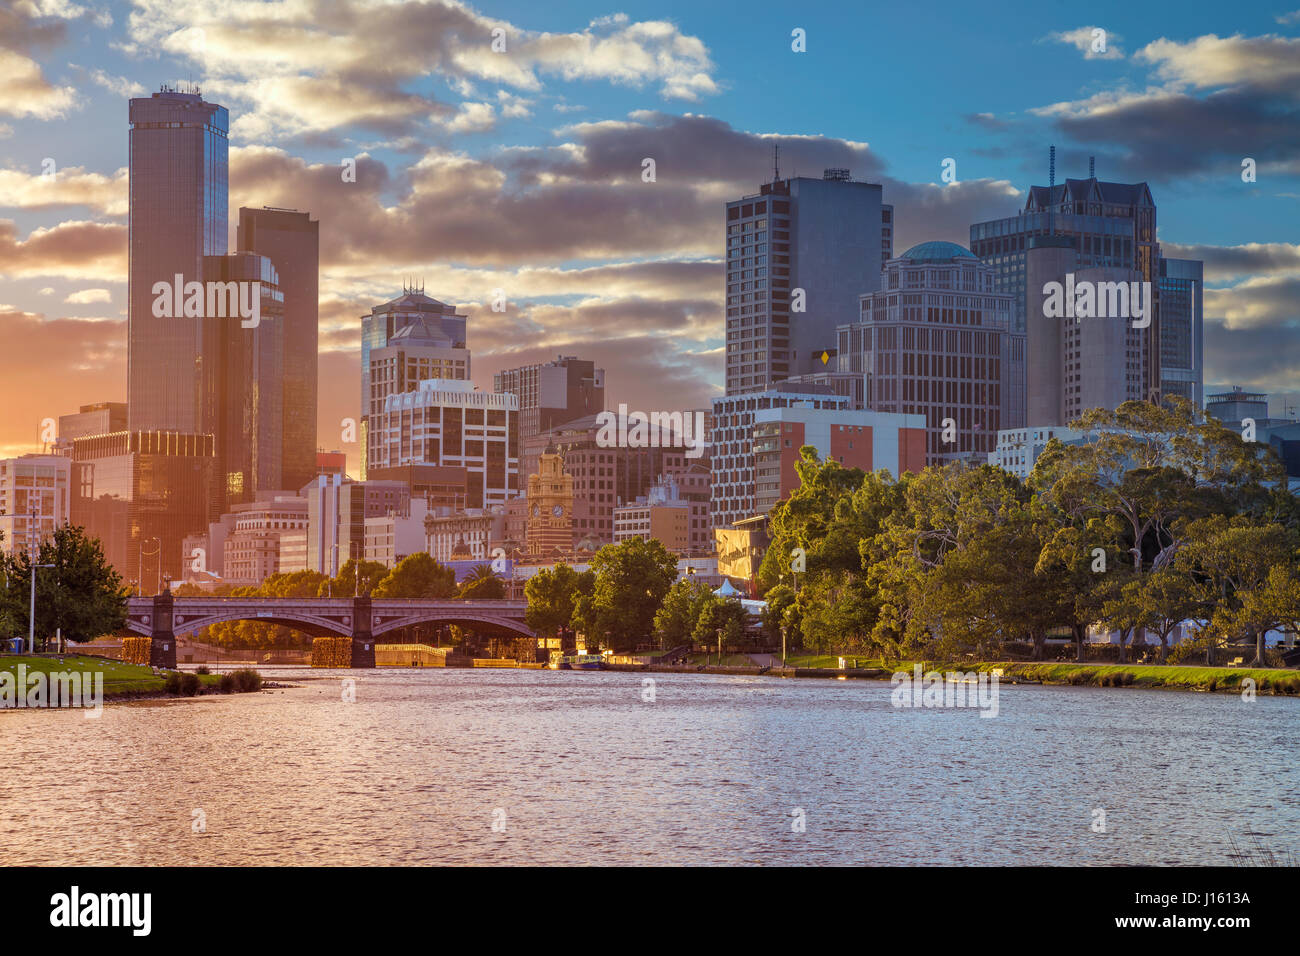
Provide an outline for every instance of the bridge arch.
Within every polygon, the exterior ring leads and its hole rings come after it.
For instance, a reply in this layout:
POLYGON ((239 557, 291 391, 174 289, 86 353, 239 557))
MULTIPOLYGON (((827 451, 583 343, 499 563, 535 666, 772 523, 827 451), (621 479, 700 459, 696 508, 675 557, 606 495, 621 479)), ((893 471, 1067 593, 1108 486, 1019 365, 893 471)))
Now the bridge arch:
POLYGON ((215 623, 245 620, 288 627, 316 636, 352 636, 352 629, 336 621, 306 612, 283 609, 268 613, 264 609, 244 607, 209 613, 200 613, 191 618, 187 615, 178 614, 184 621, 173 621, 173 631, 175 635, 192 634, 215 623))
POLYGON ((416 611, 385 619, 372 627, 372 636, 378 641, 381 635, 394 630, 422 623, 451 624, 468 627, 489 627, 527 638, 536 638, 537 634, 522 621, 484 611, 438 608, 425 611, 416 611))

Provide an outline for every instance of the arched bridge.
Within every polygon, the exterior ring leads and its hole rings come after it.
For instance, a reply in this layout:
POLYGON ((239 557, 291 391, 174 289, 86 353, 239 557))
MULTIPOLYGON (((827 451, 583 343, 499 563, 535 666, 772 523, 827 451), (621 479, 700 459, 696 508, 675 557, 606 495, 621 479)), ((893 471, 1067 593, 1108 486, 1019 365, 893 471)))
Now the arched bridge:
POLYGON ((175 639, 179 635, 194 633, 217 622, 251 620, 294 628, 316 636, 340 636, 353 638, 353 667, 374 667, 374 644, 386 633, 411 625, 425 623, 454 624, 481 631, 535 637, 535 633, 525 622, 526 600, 371 599, 365 598, 174 597, 169 591, 152 597, 131 597, 127 601, 128 630, 153 639, 150 662, 156 666, 176 667, 175 639))

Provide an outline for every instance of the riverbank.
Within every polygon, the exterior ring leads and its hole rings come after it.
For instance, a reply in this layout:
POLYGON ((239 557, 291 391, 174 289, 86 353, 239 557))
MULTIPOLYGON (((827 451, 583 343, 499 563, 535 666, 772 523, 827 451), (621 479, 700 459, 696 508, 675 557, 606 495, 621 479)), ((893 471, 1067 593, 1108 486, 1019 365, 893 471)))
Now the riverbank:
MULTIPOLYGON (((149 666, 124 663, 113 659, 79 654, 44 654, 40 655, 0 655, 0 674, 8 673, 13 686, 17 687, 20 664, 25 666, 25 676, 29 679, 36 674, 45 674, 48 681, 50 674, 73 673, 88 675, 93 682, 95 674, 103 674, 103 698, 105 702, 204 695, 222 693, 223 674, 185 674, 198 680, 193 694, 173 694, 168 688, 168 671, 156 672, 149 666)), ((233 681, 226 680, 226 687, 230 686, 233 681)), ((262 685, 259 677, 258 688, 248 688, 259 689, 262 685)), ((234 687, 236 691, 246 688, 234 687)))
POLYGON ((918 664, 923 672, 997 672, 1002 683, 1016 683, 1125 688, 1157 688, 1212 692, 1241 693, 1248 679, 1255 681, 1255 693, 1279 696, 1300 696, 1300 670, 1163 665, 1099 665, 1053 662, 976 662, 906 661, 885 663, 879 659, 850 658, 846 661, 858 665, 839 669, 837 656, 804 656, 787 658, 787 666, 763 667, 755 664, 738 666, 699 664, 673 665, 648 664, 634 665, 606 665, 606 669, 668 673, 701 673, 832 679, 836 678, 890 680, 895 672, 912 673, 918 664))

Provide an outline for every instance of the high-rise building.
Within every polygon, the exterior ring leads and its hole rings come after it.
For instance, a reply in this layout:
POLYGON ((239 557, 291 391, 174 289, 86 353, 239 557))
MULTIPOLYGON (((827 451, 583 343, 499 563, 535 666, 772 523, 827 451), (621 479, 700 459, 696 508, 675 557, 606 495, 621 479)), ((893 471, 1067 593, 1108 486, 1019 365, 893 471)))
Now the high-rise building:
POLYGON ((362 479, 367 478, 371 449, 369 438, 371 418, 381 412, 388 394, 417 389, 421 381, 431 378, 468 379, 470 375, 470 358, 466 343, 466 316, 458 314, 455 308, 407 287, 401 296, 373 308, 370 314, 362 317, 360 470, 362 479), (372 352, 384 349, 398 332, 412 325, 420 326, 405 349, 415 351, 415 367, 397 366, 395 354, 387 353, 385 367, 393 377, 376 383, 372 381, 372 352), (455 350, 445 354, 437 354, 429 348, 455 350))
MULTIPOLYGON (((977 256, 995 267, 995 289, 1013 294, 1015 306, 1011 326, 1011 417, 1003 423, 1005 428, 1064 423, 1033 420, 1029 381, 1036 375, 1032 367, 1039 362, 1038 374, 1045 377, 1056 373, 1057 357, 1035 346, 1038 316, 1030 309, 1032 286, 1027 281, 1027 255, 1037 239, 1073 239, 1074 268, 1109 267, 1134 269, 1142 281, 1158 282, 1159 247, 1156 236, 1157 209, 1146 183, 1126 184, 1087 179, 1067 179, 1061 186, 1031 186, 1024 210, 1015 216, 973 224, 970 229, 970 247, 977 256), (1025 409, 1026 419, 1017 419, 1015 409, 1025 409), (1016 341, 1021 335, 1028 338, 1023 346, 1016 341)), ((1160 400, 1159 347, 1159 309, 1145 333, 1143 383, 1143 395, 1150 400, 1160 400)))
POLYGON ((129 174, 128 405, 129 430, 135 434, 152 431, 192 434, 203 432, 203 377, 217 374, 205 352, 204 321, 191 317, 155 317, 156 283, 203 281, 203 257, 226 255, 228 239, 228 113, 224 107, 204 101, 198 93, 183 93, 166 88, 150 97, 129 100, 129 174))
POLYGON ((821 180, 804 177, 774 180, 761 186, 759 193, 726 203, 726 395, 761 393, 780 380, 817 370, 817 357, 823 349, 834 348, 836 326, 857 321, 859 295, 880 288, 881 269, 892 254, 893 207, 882 203, 882 186, 852 180, 847 169, 827 169, 821 180))
POLYGON ((59 526, 69 523, 71 516, 71 462, 63 455, 29 455, 0 460, 0 553, 12 553, 16 551, 32 551, 59 526))
POLYGON ((531 438, 552 428, 604 410, 605 373, 592 362, 571 356, 559 356, 556 361, 504 370, 494 375, 494 392, 509 392, 518 396, 520 403, 520 439, 523 444, 531 438))
POLYGON ((468 380, 433 379, 420 382, 418 391, 392 392, 370 422, 371 469, 382 469, 421 463, 465 468, 468 473, 465 507, 482 508, 503 503, 517 493, 519 460, 518 439, 518 399, 512 394, 482 393, 468 380))
POLYGON ((710 516, 714 528, 731 525, 756 513, 754 448, 752 429, 758 410, 786 407, 802 402, 815 409, 849 409, 852 405, 847 397, 834 393, 830 387, 782 382, 758 395, 732 395, 712 400, 710 516))
POLYGON ((283 296, 283 355, 280 377, 282 385, 281 462, 284 488, 301 488, 317 474, 315 457, 317 448, 319 305, 319 221, 312 220, 309 213, 268 207, 258 209, 240 208, 236 246, 238 251, 256 253, 268 257, 279 276, 279 288, 283 296))
POLYGON ((308 514, 306 569, 334 576, 350 560, 361 561, 364 557, 366 519, 391 514, 410 516, 410 490, 404 483, 396 481, 376 481, 354 482, 342 475, 320 475, 301 490, 307 501, 308 514))
POLYGON ((141 594, 155 594, 166 578, 179 580, 190 555, 183 550, 184 538, 207 527, 210 505, 208 499, 217 462, 213 435, 160 431, 123 431, 74 439, 72 455, 72 523, 85 527, 90 535, 100 539, 105 555, 127 582, 136 582, 141 594))
POLYGON ((224 583, 240 585, 256 585, 272 574, 280 573, 281 538, 288 532, 306 532, 308 525, 308 506, 306 498, 290 493, 262 493, 253 501, 234 505, 233 529, 222 543, 223 550, 220 573, 224 583))
POLYGON ((69 443, 74 439, 127 430, 127 403, 107 402, 100 402, 81 406, 78 413, 59 416, 58 424, 58 436, 60 443, 65 442, 69 443))
POLYGON ((218 466, 212 495, 211 514, 220 516, 236 504, 254 500, 258 492, 281 491, 285 486, 283 472, 283 361, 286 348, 283 299, 277 272, 267 256, 244 252, 204 258, 204 275, 207 282, 254 284, 260 298, 257 324, 247 327, 237 318, 205 318, 205 362, 219 373, 205 377, 201 432, 214 434, 218 466))
POLYGON ((1204 402, 1204 380, 1203 263, 1198 260, 1171 259, 1162 257, 1159 262, 1158 294, 1160 327, 1159 346, 1160 350, 1161 398, 1177 395, 1184 397, 1199 408, 1204 402))
POLYGON ((956 243, 933 241, 919 244, 886 264, 882 290, 861 295, 861 320, 838 329, 837 359, 840 372, 860 376, 864 381, 865 407, 876 411, 923 415, 926 423, 925 463, 932 464, 993 450, 996 433, 1011 414, 1010 361, 1012 345, 1009 329, 1014 297, 994 290, 993 268, 956 243))

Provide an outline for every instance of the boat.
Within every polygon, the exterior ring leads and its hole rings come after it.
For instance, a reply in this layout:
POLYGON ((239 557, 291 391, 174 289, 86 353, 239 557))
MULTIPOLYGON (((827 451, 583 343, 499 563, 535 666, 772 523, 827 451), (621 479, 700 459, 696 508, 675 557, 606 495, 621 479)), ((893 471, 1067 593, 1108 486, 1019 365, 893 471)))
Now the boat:
POLYGON ((603 656, 596 654, 583 654, 563 655, 557 652, 552 654, 549 664, 550 669, 561 670, 599 670, 603 668, 603 656))

